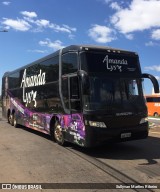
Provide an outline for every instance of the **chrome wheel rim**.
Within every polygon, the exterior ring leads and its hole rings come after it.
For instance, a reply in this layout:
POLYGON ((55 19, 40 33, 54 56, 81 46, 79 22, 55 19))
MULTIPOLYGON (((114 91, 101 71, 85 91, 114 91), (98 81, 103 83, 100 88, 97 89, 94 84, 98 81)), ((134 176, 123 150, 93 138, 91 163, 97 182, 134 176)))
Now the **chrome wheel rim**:
POLYGON ((13 123, 15 127, 17 124, 16 118, 14 118, 14 122, 13 123))
POLYGON ((55 138, 58 142, 63 143, 63 138, 62 129, 60 125, 57 125, 55 128, 55 133, 54 131, 55 137, 55 138))
POLYGON ((12 124, 12 115, 10 115, 9 118, 9 123, 12 124))

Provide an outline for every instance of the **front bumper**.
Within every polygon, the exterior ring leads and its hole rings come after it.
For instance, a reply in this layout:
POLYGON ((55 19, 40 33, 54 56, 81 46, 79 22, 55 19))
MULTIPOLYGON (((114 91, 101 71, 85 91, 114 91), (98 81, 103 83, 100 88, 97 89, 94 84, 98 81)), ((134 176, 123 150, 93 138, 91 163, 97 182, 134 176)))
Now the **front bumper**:
POLYGON ((142 139, 147 138, 149 130, 148 122, 145 122, 145 123, 130 127, 112 128, 102 128, 96 127, 86 126, 86 139, 85 146, 88 147, 96 146, 104 143, 108 141, 121 142, 132 140, 142 139), (132 133, 127 135, 130 135, 126 137, 124 137, 122 139, 122 134, 126 135, 123 133, 132 133))

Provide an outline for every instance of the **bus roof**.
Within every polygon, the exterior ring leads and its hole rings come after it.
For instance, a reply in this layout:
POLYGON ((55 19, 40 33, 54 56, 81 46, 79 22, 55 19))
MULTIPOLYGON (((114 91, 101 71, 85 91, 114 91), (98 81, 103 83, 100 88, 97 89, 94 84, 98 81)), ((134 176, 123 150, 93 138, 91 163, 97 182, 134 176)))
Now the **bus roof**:
POLYGON ((101 50, 110 52, 111 51, 115 52, 120 53, 120 52, 133 54, 137 55, 137 53, 132 51, 129 51, 121 49, 110 47, 104 46, 92 45, 88 45, 82 44, 84 45, 71 45, 67 47, 63 48, 63 54, 64 52, 73 51, 77 51, 75 50, 80 51, 86 50, 84 51, 89 50, 101 50))

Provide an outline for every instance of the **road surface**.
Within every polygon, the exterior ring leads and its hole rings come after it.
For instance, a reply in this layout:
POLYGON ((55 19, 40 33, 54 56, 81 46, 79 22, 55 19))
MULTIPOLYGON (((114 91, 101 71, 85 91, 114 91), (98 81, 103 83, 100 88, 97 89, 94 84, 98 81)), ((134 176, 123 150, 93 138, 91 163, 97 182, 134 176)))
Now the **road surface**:
MULTIPOLYGON (((21 127, 15 128, 7 123, 6 119, 0 119, 0 177, 1 183, 20 183, 25 188, 25 183, 31 183, 35 184, 38 183, 46 184, 46 188, 50 188, 55 187, 54 192, 63 191, 67 192, 72 191, 97 191, 117 191, 118 188, 126 187, 125 191, 140 191, 144 184, 150 186, 153 184, 152 188, 143 189, 143 191, 156 191, 153 186, 157 186, 160 182, 160 135, 153 132, 159 132, 159 130, 154 131, 154 127, 150 129, 150 135, 148 139, 123 143, 112 144, 92 149, 86 149, 70 144, 66 147, 62 147, 51 141, 49 136, 33 131, 21 127), (132 186, 132 189, 127 188, 132 186), (57 188, 55 185, 59 184, 57 188)), ((45 184, 41 188, 35 191, 44 191, 45 184)), ((45 191, 51 191, 46 189, 45 191)))

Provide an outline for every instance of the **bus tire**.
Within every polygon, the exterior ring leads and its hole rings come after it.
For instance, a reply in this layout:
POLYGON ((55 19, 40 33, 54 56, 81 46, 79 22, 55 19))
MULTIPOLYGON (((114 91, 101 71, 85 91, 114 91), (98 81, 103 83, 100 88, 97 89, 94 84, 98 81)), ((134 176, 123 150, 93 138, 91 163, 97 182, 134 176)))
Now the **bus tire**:
POLYGON ((7 115, 7 120, 10 125, 10 110, 8 110, 7 115))
POLYGON ((54 127, 54 139, 59 145, 64 146, 65 144, 64 136, 62 130, 60 123, 57 121, 56 120, 54 127))
POLYGON ((16 129, 17 127, 17 121, 16 114, 13 114, 13 125, 16 129))
POLYGON ((13 126, 13 114, 10 114, 8 118, 9 123, 13 126))
POLYGON ((154 117, 158 117, 159 115, 156 111, 154 114, 154 117))
POLYGON ((9 123, 16 128, 17 128, 17 122, 16 115, 14 114, 10 114, 9 119, 9 123))
POLYGON ((7 119, 9 124, 11 124, 11 119, 12 117, 10 113, 7 119))

